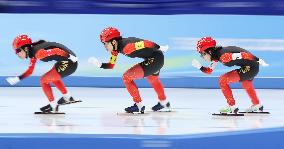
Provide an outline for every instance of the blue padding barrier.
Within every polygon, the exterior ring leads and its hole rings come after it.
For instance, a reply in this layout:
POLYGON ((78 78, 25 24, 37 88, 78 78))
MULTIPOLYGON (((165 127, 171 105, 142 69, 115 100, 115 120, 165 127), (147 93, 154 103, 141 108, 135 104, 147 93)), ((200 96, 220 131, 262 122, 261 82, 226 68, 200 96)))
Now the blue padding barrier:
POLYGON ((272 128, 268 129, 250 130, 245 131, 231 132, 214 133, 191 135, 117 135, 81 134, 55 134, 51 133, 43 134, 0 134, 0 148, 3 149, 51 149, 121 149, 129 149, 152 148, 160 148, 183 149, 221 149, 225 148, 236 149, 250 149, 254 148, 259 149, 271 149, 282 148, 284 144, 283 140, 284 136, 284 128, 272 128))
MULTIPOLYGON (((212 89, 219 88, 218 77, 176 77, 172 78, 160 78, 166 88, 205 88, 212 89)), ((97 87, 118 88, 125 87, 121 78, 119 77, 82 77, 72 76, 63 79, 66 86, 73 87, 97 87)), ((284 89, 284 78, 255 78, 254 84, 255 88, 262 89, 284 89)), ((39 81, 40 77, 34 76, 26 79, 14 86, 19 87, 40 87, 39 81)), ((151 87, 149 83, 144 78, 139 80, 135 81, 139 87, 144 88, 151 87)), ((12 87, 5 81, 6 77, 2 76, 0 79, 0 87, 12 87)), ((240 83, 235 83, 230 86, 233 88, 242 88, 240 83)))
POLYGON ((6 0, 0 2, 0 13, 54 13, 89 14, 157 14, 161 15, 176 14, 235 14, 258 15, 284 15, 284 6, 283 1, 279 0, 210 0, 141 0, 63 0, 6 0))

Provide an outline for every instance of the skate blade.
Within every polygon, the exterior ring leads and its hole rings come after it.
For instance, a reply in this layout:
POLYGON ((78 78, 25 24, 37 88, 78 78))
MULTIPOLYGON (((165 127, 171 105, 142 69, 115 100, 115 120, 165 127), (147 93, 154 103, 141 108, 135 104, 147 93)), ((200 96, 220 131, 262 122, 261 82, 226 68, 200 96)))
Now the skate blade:
POLYGON ((81 100, 77 100, 77 101, 70 102, 62 104, 58 104, 61 105, 67 105, 75 103, 82 102, 81 100))
POLYGON ((148 112, 155 113, 176 113, 177 111, 171 109, 169 110, 165 110, 153 111, 154 110, 150 111, 146 111, 148 112))
POLYGON ((153 111, 151 112, 176 112, 174 111, 170 108, 166 108, 156 111, 151 110, 153 111))
POLYGON ((135 113, 120 112, 118 112, 117 115, 120 116, 137 116, 141 115, 141 116, 145 115, 149 115, 149 113, 133 112, 135 113))
POLYGON ((220 116, 244 116, 244 114, 238 113, 214 113, 211 115, 220 116))
POLYGON ((270 114, 270 112, 240 112, 238 113, 251 114, 270 114))
POLYGON ((52 114, 50 115, 56 114, 54 115, 59 114, 65 114, 65 112, 34 112, 34 114, 52 114))

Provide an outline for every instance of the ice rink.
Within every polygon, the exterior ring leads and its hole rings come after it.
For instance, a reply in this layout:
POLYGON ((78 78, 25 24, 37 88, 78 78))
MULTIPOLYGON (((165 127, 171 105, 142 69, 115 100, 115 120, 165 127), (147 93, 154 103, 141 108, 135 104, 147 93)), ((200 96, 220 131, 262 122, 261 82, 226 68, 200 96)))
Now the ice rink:
MULTIPOLYGON (((71 105, 61 106, 60 110, 67 113, 64 115, 38 115, 32 114, 41 107, 47 104, 47 100, 40 87, 9 87, 11 88, 0 87, 0 94, 1 103, 0 108, 1 112, 0 117, 0 133, 47 133, 82 134, 109 134, 166 135, 184 135, 199 134, 217 132, 225 132, 256 129, 280 127, 284 127, 284 121, 283 117, 284 111, 284 90, 257 89, 258 95, 266 110, 272 114, 250 114, 240 117, 234 117, 214 116, 210 115, 222 107, 226 105, 225 99, 219 89, 201 89, 169 88, 166 89, 167 98, 171 103, 174 112, 150 112, 151 107, 157 103, 157 98, 153 89, 149 88, 139 89, 147 111, 145 115, 117 115, 118 112, 122 113, 124 108, 133 104, 131 98, 125 88, 93 88, 77 87, 69 88, 70 93, 76 98, 84 102, 71 105)), ((251 103, 245 91, 237 88, 233 93, 241 111, 248 107, 251 103)), ((53 88, 57 99, 60 96, 59 92, 53 88)))

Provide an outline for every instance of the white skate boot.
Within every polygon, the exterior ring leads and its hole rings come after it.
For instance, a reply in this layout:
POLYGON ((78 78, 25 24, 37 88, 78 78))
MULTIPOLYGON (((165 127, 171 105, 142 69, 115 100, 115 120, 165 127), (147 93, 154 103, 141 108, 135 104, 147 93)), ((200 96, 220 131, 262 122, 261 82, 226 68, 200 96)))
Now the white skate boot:
POLYGON ((242 114, 238 113, 239 109, 238 107, 234 106, 228 106, 219 110, 220 113, 215 114, 217 113, 215 113, 211 115, 226 116, 244 116, 244 114, 242 114))
POLYGON ((249 107, 249 108, 244 111, 246 112, 239 112, 242 113, 246 113, 261 114, 271 114, 268 112, 264 112, 263 109, 264 109, 263 105, 259 104, 255 105, 253 105, 249 107))
POLYGON ((239 109, 238 107, 234 106, 228 106, 226 107, 221 109, 218 111, 222 114, 229 114, 238 113, 239 109))
POLYGON ((263 112, 263 105, 259 104, 255 105, 253 105, 249 107, 249 108, 244 111, 246 112, 263 112))

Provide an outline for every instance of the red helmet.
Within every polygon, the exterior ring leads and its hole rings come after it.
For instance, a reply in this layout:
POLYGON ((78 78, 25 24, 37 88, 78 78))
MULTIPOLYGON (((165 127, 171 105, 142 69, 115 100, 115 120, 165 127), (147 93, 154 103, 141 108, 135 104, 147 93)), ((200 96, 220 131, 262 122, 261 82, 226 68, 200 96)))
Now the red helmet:
POLYGON ((203 52, 207 49, 213 47, 217 46, 216 45, 216 42, 213 38, 209 37, 204 37, 200 39, 197 43, 197 50, 199 53, 203 52))
POLYGON ((121 37, 120 34, 119 30, 113 27, 109 27, 107 28, 106 28, 101 32, 100 37, 101 42, 107 42, 111 40, 112 39, 119 37, 121 37))
POLYGON ((16 37, 13 42, 13 49, 15 50, 23 46, 28 44, 32 44, 32 42, 31 38, 27 35, 20 35, 16 37))

